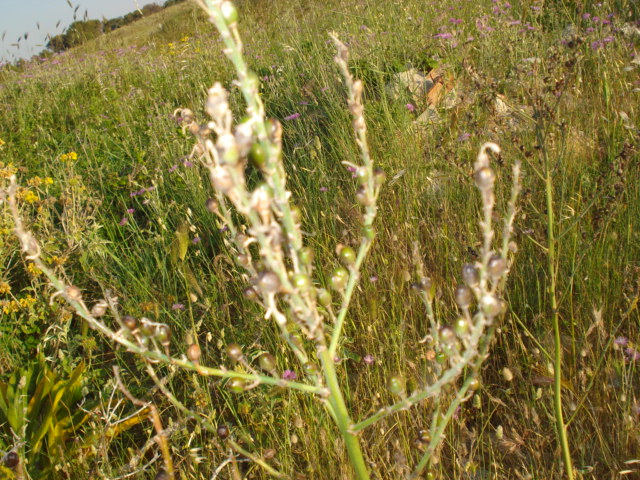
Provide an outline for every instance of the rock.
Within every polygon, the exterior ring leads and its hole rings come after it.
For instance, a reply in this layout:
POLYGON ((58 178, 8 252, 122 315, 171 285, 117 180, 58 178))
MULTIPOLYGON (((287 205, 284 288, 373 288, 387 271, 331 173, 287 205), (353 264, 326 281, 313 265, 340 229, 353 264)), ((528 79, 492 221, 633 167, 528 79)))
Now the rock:
POLYGON ((636 25, 632 23, 625 23, 620 29, 621 32, 624 36, 629 37, 632 39, 640 38, 640 28, 636 25))
POLYGON ((394 100, 399 100, 405 92, 409 92, 411 96, 412 101, 418 102, 426 96, 428 92, 432 89, 434 82, 418 69, 412 68, 410 69, 393 75, 392 79, 387 86, 387 91, 390 97, 394 100))

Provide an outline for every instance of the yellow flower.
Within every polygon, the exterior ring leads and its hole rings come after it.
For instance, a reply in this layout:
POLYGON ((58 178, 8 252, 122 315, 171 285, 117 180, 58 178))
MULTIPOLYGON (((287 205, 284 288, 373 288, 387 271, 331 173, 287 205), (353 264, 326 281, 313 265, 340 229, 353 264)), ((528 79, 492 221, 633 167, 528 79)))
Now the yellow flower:
POLYGON ((0 140, 0 147, 4 146, 6 143, 6 142, 1 139, 0 140))
POLYGON ((42 274, 42 271, 39 269, 37 267, 34 263, 29 263, 27 266, 27 268, 28 272, 34 276, 38 276, 42 274))
POLYGON ((54 180, 50 177, 45 177, 44 182, 45 185, 52 185, 54 182, 54 180))
POLYGON ((0 281, 0 294, 7 294, 11 292, 11 286, 6 282, 2 281, 1 283, 0 281))
POLYGON ((36 194, 31 191, 26 189, 21 189, 23 190, 19 191, 17 197, 31 204, 39 200, 39 198, 36 194))
POLYGON ((4 164, 0 162, 0 178, 9 178, 17 172, 17 168, 11 163, 5 166, 4 164))
POLYGON ((12 300, 13 301, 9 301, 1 302, 2 306, 3 313, 6 314, 15 313, 19 311, 19 305, 16 301, 12 300))
POLYGON ((190 37, 188 36, 184 36, 181 40, 182 42, 186 42, 188 41, 190 37))
POLYGON ((38 187, 43 183, 43 181, 40 177, 36 176, 27 181, 27 183, 29 186, 38 187))
POLYGON ((78 156, 78 154, 74 151, 72 151, 61 155, 60 160, 63 161, 72 161, 77 160, 78 156))
POLYGON ((28 308, 35 304, 37 302, 36 298, 35 298, 30 295, 26 295, 25 297, 19 299, 19 301, 20 307, 24 308, 28 308))

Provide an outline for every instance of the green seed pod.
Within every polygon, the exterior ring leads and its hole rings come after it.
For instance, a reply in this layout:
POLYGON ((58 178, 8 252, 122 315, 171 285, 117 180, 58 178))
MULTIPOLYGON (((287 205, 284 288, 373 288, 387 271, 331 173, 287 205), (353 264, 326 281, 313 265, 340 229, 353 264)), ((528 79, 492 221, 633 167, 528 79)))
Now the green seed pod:
POLYGON ((469 324, 468 322, 465 318, 461 317, 455 321, 454 326, 454 330, 457 336, 461 338, 465 336, 468 333, 469 329, 469 324))
POLYGON ((371 241, 374 239, 375 235, 375 230, 373 226, 371 225, 364 225, 362 228, 362 233, 364 238, 371 241))
POLYGON ((238 377, 234 377, 230 378, 226 385, 233 393, 240 393, 244 392, 245 386, 245 382, 242 378, 238 377))
POLYGON ((477 285, 479 281, 479 274, 477 270, 474 265, 470 264, 465 264, 462 269, 462 278, 464 283, 470 287, 473 287, 477 285))
POLYGON ((299 254, 299 258, 303 265, 310 265, 313 263, 314 257, 314 251, 312 248, 308 247, 304 247, 300 250, 299 254))
POLYGON ((329 280, 329 284, 333 289, 338 291, 342 290, 345 286, 348 280, 349 276, 349 272, 343 267, 337 267, 332 273, 329 280))
POLYGON ((227 345, 226 350, 226 354, 234 361, 238 361, 242 358, 243 354, 242 352, 242 348, 239 344, 235 343, 232 343, 227 345))
POLYGON ((310 289, 312 285, 309 276, 303 273, 299 273, 292 276, 292 283, 295 288, 302 291, 306 291, 310 289))
POLYGON ((447 360, 447 355, 443 352, 439 352, 435 354, 435 359, 438 364, 444 364, 447 360))
POLYGON ((507 268, 507 264, 506 260, 499 255, 493 255, 489 260, 487 267, 487 271, 491 277, 495 280, 499 278, 506 272, 507 268))
POLYGON ((222 14, 224 21, 229 25, 233 24, 233 23, 237 22, 238 17, 238 13, 236 8, 231 1, 224 1, 220 6, 220 10, 222 14))
POLYGON ((318 301, 323 307, 327 308, 330 306, 332 302, 332 298, 330 292, 325 289, 321 288, 317 290, 317 295, 318 301))
POLYGON ((297 333, 294 333, 290 335, 290 337, 291 343, 297 348, 301 350, 303 349, 303 340, 301 336, 297 333))
POLYGON ((155 337, 158 342, 165 347, 169 345, 171 340, 171 330, 166 324, 161 324, 156 327, 155 337))
POLYGON ((493 188, 495 181, 495 174, 493 170, 489 167, 483 167, 475 172, 475 177, 476 183, 479 189, 484 191, 485 190, 493 188))
POLYGON ((366 184, 370 178, 369 171, 366 167, 361 166, 356 169, 355 175, 358 182, 362 185, 366 184))
POLYGON ((373 201, 369 196, 365 187, 364 186, 360 186, 356 191, 356 198, 357 202, 364 206, 367 206, 372 205, 373 201))
POLYGON ((465 285, 460 285, 455 288, 454 297, 457 305, 462 309, 468 308, 471 303, 473 296, 471 289, 465 285))
POLYGON ((317 366, 312 363, 308 362, 303 365, 303 369, 306 375, 311 376, 317 376, 319 371, 317 366))
POLYGON ((244 254, 240 254, 236 255, 236 260, 237 264, 245 268, 249 266, 250 264, 250 258, 248 255, 244 254))
POLYGON ((275 371, 276 367, 276 358, 270 353, 267 352, 260 355, 258 361, 261 369, 267 372, 271 372, 275 371))
POLYGON ((426 480, 435 480, 436 478, 434 473, 430 471, 429 471, 426 476, 426 480))
POLYGON ((217 433, 220 439, 224 440, 228 437, 230 432, 228 426, 224 424, 222 424, 217 427, 217 433))
POLYGON ((302 219, 302 214, 301 210, 298 206, 294 205, 291 205, 290 212, 291 210, 291 215, 292 219, 295 224, 300 224, 302 219))
POLYGON ((198 363, 201 356, 201 350, 198 344, 191 344, 187 349, 187 350, 186 354, 188 359, 192 362, 197 364, 198 363))
POLYGON ((356 254, 353 248, 349 247, 350 246, 345 246, 340 250, 339 255, 341 262, 347 266, 351 266, 355 264, 356 258, 356 254))
POLYGON ((264 271, 259 274, 258 281, 258 286, 266 295, 278 293, 282 285, 278 276, 274 272, 268 271, 264 271))
POLYGON ((251 147, 249 154, 249 159, 253 165, 257 168, 261 169, 265 166, 267 159, 266 152, 260 144, 256 142, 251 147))
POLYGON ((469 389, 472 391, 476 391, 480 388, 481 384, 477 377, 475 377, 470 381, 469 385, 469 389))
POLYGON ((405 393, 405 389, 406 383, 405 378, 401 375, 396 375, 388 378, 387 382, 387 386, 390 392, 395 395, 401 395, 405 393))
POLYGON ((148 318, 142 317, 140 321, 140 323, 139 330, 141 335, 145 337, 149 337, 154 336, 155 332, 155 326, 148 318))

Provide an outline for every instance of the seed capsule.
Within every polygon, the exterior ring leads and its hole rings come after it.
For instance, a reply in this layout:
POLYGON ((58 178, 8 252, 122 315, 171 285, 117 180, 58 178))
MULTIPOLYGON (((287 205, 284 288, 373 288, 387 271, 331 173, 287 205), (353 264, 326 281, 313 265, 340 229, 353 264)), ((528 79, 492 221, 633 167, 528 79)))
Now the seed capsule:
POLYGON ((444 364, 446 362, 447 358, 446 354, 443 352, 438 352, 437 354, 436 352, 435 358, 436 362, 440 364, 444 364))
POLYGON ((431 442, 431 437, 428 430, 424 429, 420 429, 418 432, 417 437, 418 441, 423 444, 427 444, 431 442))
POLYGON ((502 305, 499 299, 495 295, 491 294, 487 294, 481 298, 481 306, 482 312, 486 315, 491 318, 496 316, 500 313, 502 309, 502 305))
POLYGON ((187 358, 192 362, 197 364, 198 363, 201 356, 201 350, 198 344, 192 344, 188 347, 187 352, 187 358))
POLYGON ((217 431, 218 436, 223 440, 227 438, 229 435, 229 429, 227 425, 223 424, 222 424, 218 426, 217 431))
POLYGON ((369 196, 365 187, 361 186, 357 189, 356 194, 356 199, 361 205, 366 206, 372 205, 373 201, 369 196))
POLYGON ((339 253, 339 257, 343 264, 350 266, 354 264, 356 260, 356 254, 353 248, 348 246, 344 246, 339 253))
POLYGON ((337 267, 332 273, 329 280, 329 284, 333 289, 338 291, 342 290, 345 286, 349 277, 349 272, 343 267, 337 267))
POLYGON ((308 362, 303 365, 303 368, 306 375, 311 376, 316 376, 318 373, 318 368, 315 364, 308 362))
POLYGON ((487 271, 494 280, 499 278, 506 272, 507 268, 507 264, 506 260, 499 255, 493 255, 489 260, 487 267, 487 271))
POLYGON ((261 169, 265 166, 267 158, 265 151, 261 145, 256 142, 251 147, 249 154, 249 159, 256 168, 261 169))
POLYGON ((160 342, 160 344, 166 347, 170 344, 171 338, 171 331, 168 326, 164 324, 160 324, 156 329, 155 336, 156 340, 160 342))
POLYGON ((464 318, 460 317, 455 321, 454 326, 454 330, 457 336, 460 337, 464 337, 467 333, 469 330, 469 325, 468 321, 464 318))
POLYGON ((276 293, 280 290, 281 286, 280 281, 278 277, 274 272, 268 271, 264 271, 259 274, 258 281, 258 287, 267 295, 276 293))
POLYGON ((313 263, 314 257, 314 252, 312 248, 308 247, 304 247, 300 250, 299 254, 299 258, 303 265, 310 265, 313 263))
POLYGON ((292 205, 290 209, 292 219, 295 224, 300 224, 302 219, 302 214, 301 209, 297 206, 296 205, 292 205))
POLYGON ((470 382, 469 385, 469 389, 472 391, 476 391, 480 388, 481 384, 478 378, 474 377, 470 382))
POLYGON ((485 190, 493 188, 495 181, 495 174, 493 170, 489 167, 483 167, 476 171, 475 176, 476 184, 480 190, 485 190))
POLYGON ((137 326, 138 324, 137 320, 133 317, 129 315, 127 315, 123 317, 122 321, 124 325, 132 334, 136 334, 138 330, 137 326))
POLYGON ((299 273, 294 275, 292 279, 292 283, 296 289, 303 291, 309 290, 312 284, 310 279, 308 275, 301 273, 299 273))
POLYGON ((75 286, 71 285, 67 286, 65 292, 70 301, 80 301, 82 298, 82 294, 79 288, 75 286))
POLYGON ((473 287, 477 285, 479 281, 479 274, 477 270, 474 265, 470 264, 465 264, 462 269, 462 278, 464 283, 470 287, 473 287))
POLYGON ((364 237, 365 238, 369 240, 373 240, 375 236, 375 230, 373 226, 371 225, 364 225, 362 228, 362 233, 364 237))
POLYGON ((473 298, 473 295, 471 290, 468 286, 464 285, 458 285, 455 290, 454 295, 456 303, 461 309, 465 309, 469 307, 473 298))
POLYGON ((234 393, 241 393, 243 392, 245 387, 245 383, 243 379, 239 377, 232 377, 227 383, 228 388, 234 393))
POLYGON ((332 298, 330 292, 329 292, 325 289, 321 288, 317 290, 317 297, 318 301, 323 307, 327 308, 330 306, 332 302, 332 298))
POLYGON ((387 382, 387 386, 390 392, 395 395, 400 395, 405 393, 406 382, 403 376, 399 375, 396 375, 389 378, 387 382))
POLYGON ((208 198, 206 202, 206 208, 212 213, 214 213, 218 211, 219 206, 217 200, 216 200, 212 198, 208 198))
POLYGON ((235 343, 232 343, 227 345, 226 350, 227 355, 234 361, 238 361, 242 358, 243 354, 242 352, 242 348, 239 344, 235 343))
POLYGON ((258 297, 258 292, 252 287, 248 287, 243 290, 244 297, 251 301, 257 301, 259 296, 258 297))
POLYGON ((262 354, 258 359, 259 363, 261 369, 267 372, 273 372, 276 368, 276 358, 272 354, 267 352, 262 354))
POLYGON ((210 172, 210 180, 215 189, 223 193, 227 192, 231 189, 233 185, 233 181, 229 172, 224 168, 219 166, 214 168, 210 172))
POLYGON ((20 460, 18 455, 15 451, 11 451, 4 456, 3 461, 4 465, 8 468, 13 469, 18 466, 20 460))
POLYGON ((108 306, 107 302, 103 300, 101 300, 95 304, 92 308, 91 310, 91 314, 93 317, 98 318, 102 316, 106 313, 108 306))
POLYGON ((375 168, 374 171, 374 181, 377 186, 378 186, 382 185, 385 181, 386 180, 386 176, 385 172, 381 169, 379 168, 375 168))
POLYGON ((154 335, 155 333, 155 327, 152 322, 148 318, 142 317, 140 322, 140 326, 139 329, 141 334, 145 337, 150 337, 154 335))
POLYGON ((369 171, 366 167, 358 167, 355 173, 356 178, 358 182, 362 185, 366 184, 370 178, 369 171))
POLYGON ((455 334, 452 328, 448 326, 442 326, 439 330, 439 335, 440 341, 446 344, 449 344, 455 341, 455 334))

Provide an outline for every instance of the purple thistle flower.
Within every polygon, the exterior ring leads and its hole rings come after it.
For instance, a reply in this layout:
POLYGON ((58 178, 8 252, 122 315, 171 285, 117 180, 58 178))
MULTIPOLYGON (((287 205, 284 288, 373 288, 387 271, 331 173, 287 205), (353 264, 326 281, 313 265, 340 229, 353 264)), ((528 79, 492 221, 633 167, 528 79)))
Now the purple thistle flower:
POLYGON ((198 244, 201 242, 201 238, 199 236, 195 236, 192 241, 193 245, 198 244))
POLYGON ((627 346, 629 342, 629 339, 626 337, 617 337, 616 339, 615 337, 614 343, 619 346, 627 346))
POLYGON ((463 20, 461 19, 454 18, 450 18, 449 21, 450 23, 455 24, 459 24, 463 22, 463 20))
POLYGON ((123 226, 127 224, 128 223, 128 219, 126 217, 122 217, 122 219, 120 220, 118 224, 121 226, 123 226))
POLYGON ((294 113, 284 118, 285 121, 293 120, 297 119, 302 115, 299 113, 294 113))
POLYGON ((282 379, 289 381, 292 381, 296 379, 297 378, 297 374, 293 371, 288 369, 284 371, 282 375, 282 379))
POLYGON ((471 134, 467 132, 464 132, 460 134, 457 139, 459 142, 463 142, 468 140, 471 136, 471 134))
POLYGON ((131 214, 135 212, 135 209, 131 208, 129 208, 128 210, 127 208, 127 213, 131 214))
POLYGON ((405 106, 410 112, 414 112, 415 110, 415 106, 413 104, 409 103, 408 102, 405 106))
POLYGON ((168 169, 169 173, 172 173, 176 171, 178 167, 177 163, 176 165, 175 163, 173 166, 168 169))
POLYGON ((185 306, 184 304, 180 303, 174 303, 171 308, 175 311, 184 310, 185 306))
POLYGON ((320 187, 320 189, 318 189, 322 192, 324 192, 328 191, 328 188, 326 187, 320 187))
POLYGON ((375 360, 373 356, 371 354, 367 354, 363 359, 363 362, 367 365, 371 365, 373 364, 375 360))
POLYGON ((441 33, 434 35, 434 38, 447 39, 451 38, 454 36, 450 33, 446 32, 445 33, 441 33))

